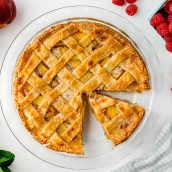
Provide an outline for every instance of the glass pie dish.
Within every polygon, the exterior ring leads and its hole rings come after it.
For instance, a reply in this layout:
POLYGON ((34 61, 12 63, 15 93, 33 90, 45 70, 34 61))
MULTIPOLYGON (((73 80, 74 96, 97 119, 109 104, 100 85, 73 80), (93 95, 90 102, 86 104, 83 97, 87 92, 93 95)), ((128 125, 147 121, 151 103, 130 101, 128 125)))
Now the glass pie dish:
POLYGON ((1 87, 0 91, 1 95, 1 104, 4 117, 12 133, 20 143, 23 146, 32 154, 42 160, 53 165, 69 169, 84 170, 103 167, 121 160, 128 155, 130 155, 135 149, 139 147, 153 131, 152 129, 156 126, 156 121, 161 109, 161 98, 163 87, 163 79, 160 65, 157 57, 151 45, 142 32, 131 23, 122 17, 110 11, 100 8, 89 6, 73 6, 57 9, 49 12, 37 18, 27 25, 16 37, 10 46, 5 56, 1 70, 1 87), (145 110, 145 116, 140 125, 128 140, 112 149, 111 143, 107 140, 101 127, 95 119, 90 109, 88 108, 85 116, 84 123, 85 122, 83 135, 85 154, 81 156, 61 153, 51 150, 41 145, 36 141, 33 138, 24 127, 15 108, 13 97, 13 79, 14 69, 18 58, 25 46, 29 43, 39 34, 46 29, 56 24, 69 22, 70 21, 86 21, 99 23, 107 26, 117 31, 132 42, 135 47, 140 53, 147 66, 150 75, 151 85, 151 90, 142 94, 136 93, 119 93, 105 92, 105 94, 118 98, 125 99, 142 106, 145 110))

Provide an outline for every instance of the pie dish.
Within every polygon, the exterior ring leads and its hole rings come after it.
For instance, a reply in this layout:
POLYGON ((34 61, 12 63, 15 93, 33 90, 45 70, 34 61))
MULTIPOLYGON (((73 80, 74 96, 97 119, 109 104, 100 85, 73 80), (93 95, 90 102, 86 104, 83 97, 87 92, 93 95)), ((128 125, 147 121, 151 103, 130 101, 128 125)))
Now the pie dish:
POLYGON ((90 104, 95 113, 96 118, 102 125, 108 138, 116 145, 127 139, 139 124, 144 114, 144 109, 137 105, 117 99, 111 98, 107 96, 99 95, 96 91, 101 90, 117 92, 142 92, 150 89, 149 76, 145 65, 139 54, 130 42, 119 33, 103 25, 90 22, 70 22, 65 24, 60 24, 51 28, 40 35, 29 45, 25 49, 19 58, 18 62, 15 69, 14 84, 14 96, 17 110, 25 126, 30 132, 36 140, 50 148, 59 151, 78 154, 83 154, 82 131, 82 126, 85 106, 83 93, 89 98, 90 104), (102 115, 106 120, 99 118, 99 110, 102 110, 102 115), (107 128, 108 123, 114 124, 113 127, 107 128), (108 111, 113 114, 108 116, 106 111, 108 111), (104 109, 100 109, 102 105, 105 105, 104 109))

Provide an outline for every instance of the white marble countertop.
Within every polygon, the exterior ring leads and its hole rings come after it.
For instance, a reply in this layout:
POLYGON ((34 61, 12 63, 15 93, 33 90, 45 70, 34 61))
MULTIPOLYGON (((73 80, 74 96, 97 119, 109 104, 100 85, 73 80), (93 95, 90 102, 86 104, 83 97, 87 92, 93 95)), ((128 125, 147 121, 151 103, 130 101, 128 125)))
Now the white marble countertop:
MULTIPOLYGON (((111 0, 72 0, 21 0, 15 0, 17 7, 17 16, 14 22, 10 25, 4 29, 0 29, 0 63, 1 63, 7 50, 7 49, 14 38, 23 27, 35 18, 48 11, 58 8, 71 5, 91 5, 105 8, 113 11, 127 18, 137 26, 146 36, 152 44, 157 54, 161 64, 163 71, 165 85, 164 89, 163 98, 163 109, 159 119, 157 119, 157 124, 158 126, 155 133, 149 139, 149 141, 145 142, 141 149, 136 150, 135 152, 123 160, 118 164, 112 164, 115 166, 119 166, 130 160, 150 151, 152 149, 155 139, 159 132, 162 127, 165 123, 172 115, 171 109, 172 99, 172 93, 170 89, 172 86, 172 55, 166 51, 164 46, 165 42, 161 39, 150 25, 147 19, 152 10, 154 10, 159 4, 165 0, 159 0, 158 4, 156 0, 151 0, 138 1, 137 3, 139 7, 139 12, 136 16, 132 17, 127 16, 124 11, 123 7, 121 8, 112 5, 111 0)), ((11 167, 13 172, 36 172, 40 171, 44 172, 49 171, 53 172, 58 171, 60 172, 73 171, 55 167, 44 162, 38 159, 31 154, 23 147, 20 144, 15 138, 10 131, 5 121, 1 112, 0 113, 0 149, 6 149, 12 151, 16 156, 15 160, 11 167)), ((108 171, 109 167, 104 168, 106 169, 93 170, 96 171, 108 171)))

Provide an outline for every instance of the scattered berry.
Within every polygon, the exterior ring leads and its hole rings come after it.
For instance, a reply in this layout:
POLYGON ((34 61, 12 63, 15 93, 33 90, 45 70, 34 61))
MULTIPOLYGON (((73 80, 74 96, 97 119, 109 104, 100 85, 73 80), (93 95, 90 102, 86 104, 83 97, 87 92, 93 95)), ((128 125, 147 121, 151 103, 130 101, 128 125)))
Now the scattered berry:
POLYGON ((169 25, 169 31, 172 35, 172 23, 170 24, 169 25))
POLYGON ((171 23, 172 23, 172 14, 170 14, 167 19, 168 22, 171 23))
POLYGON ((123 6, 125 3, 125 1, 123 0, 112 0, 112 3, 119 6, 123 6))
POLYGON ((172 35, 167 35, 169 36, 165 36, 164 39, 166 42, 172 42, 172 35))
POLYGON ((156 30, 157 30, 158 33, 162 36, 166 36, 170 35, 169 28, 167 23, 163 23, 159 25, 156 30))
POLYGON ((130 16, 132 16, 136 14, 138 9, 138 7, 134 4, 132 4, 128 6, 125 11, 126 11, 126 13, 130 16))
POLYGON ((138 0, 126 0, 127 3, 134 3, 138 0))
POLYGON ((169 0, 165 3, 164 8, 165 12, 168 13, 170 12, 169 9, 172 4, 172 0, 169 0))
POLYGON ((167 42, 166 45, 166 49, 170 52, 172 52, 172 42, 167 42))
POLYGON ((162 23, 166 22, 166 20, 162 15, 161 13, 159 13, 155 14, 151 19, 150 22, 152 26, 156 28, 156 27, 162 23))

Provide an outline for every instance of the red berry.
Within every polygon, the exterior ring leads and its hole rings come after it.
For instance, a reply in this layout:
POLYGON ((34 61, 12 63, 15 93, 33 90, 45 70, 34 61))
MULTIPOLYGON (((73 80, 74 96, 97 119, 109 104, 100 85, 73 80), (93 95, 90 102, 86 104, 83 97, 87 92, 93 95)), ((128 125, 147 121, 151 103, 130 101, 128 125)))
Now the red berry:
POLYGON ((158 13, 156 14, 151 18, 150 22, 152 26, 156 28, 156 27, 162 23, 166 22, 166 20, 161 13, 158 13))
POLYGON ((172 14, 169 14, 169 15, 167 19, 168 22, 171 23, 172 23, 172 14))
POLYGON ((132 16, 136 14, 138 9, 138 7, 134 4, 132 4, 128 6, 125 11, 126 11, 126 13, 130 16, 132 16))
POLYGON ((166 42, 172 42, 172 35, 168 35, 170 36, 165 36, 164 39, 166 42))
POLYGON ((169 9, 172 3, 172 0, 169 0, 165 3, 164 8, 165 12, 168 13, 170 12, 169 9))
POLYGON ((172 23, 170 23, 169 26, 169 31, 172 35, 172 23))
POLYGON ((172 3, 169 8, 169 13, 172 13, 172 3))
POLYGON ((167 23, 163 23, 159 25, 156 30, 157 30, 158 33, 162 36, 168 36, 170 34, 168 24, 167 23))
POLYGON ((134 3, 138 0, 126 0, 127 3, 134 3))
POLYGON ((125 1, 123 0, 112 0, 112 3, 119 6, 123 6, 125 3, 125 1))
POLYGON ((167 42, 166 45, 166 49, 170 52, 172 52, 172 42, 167 42))

